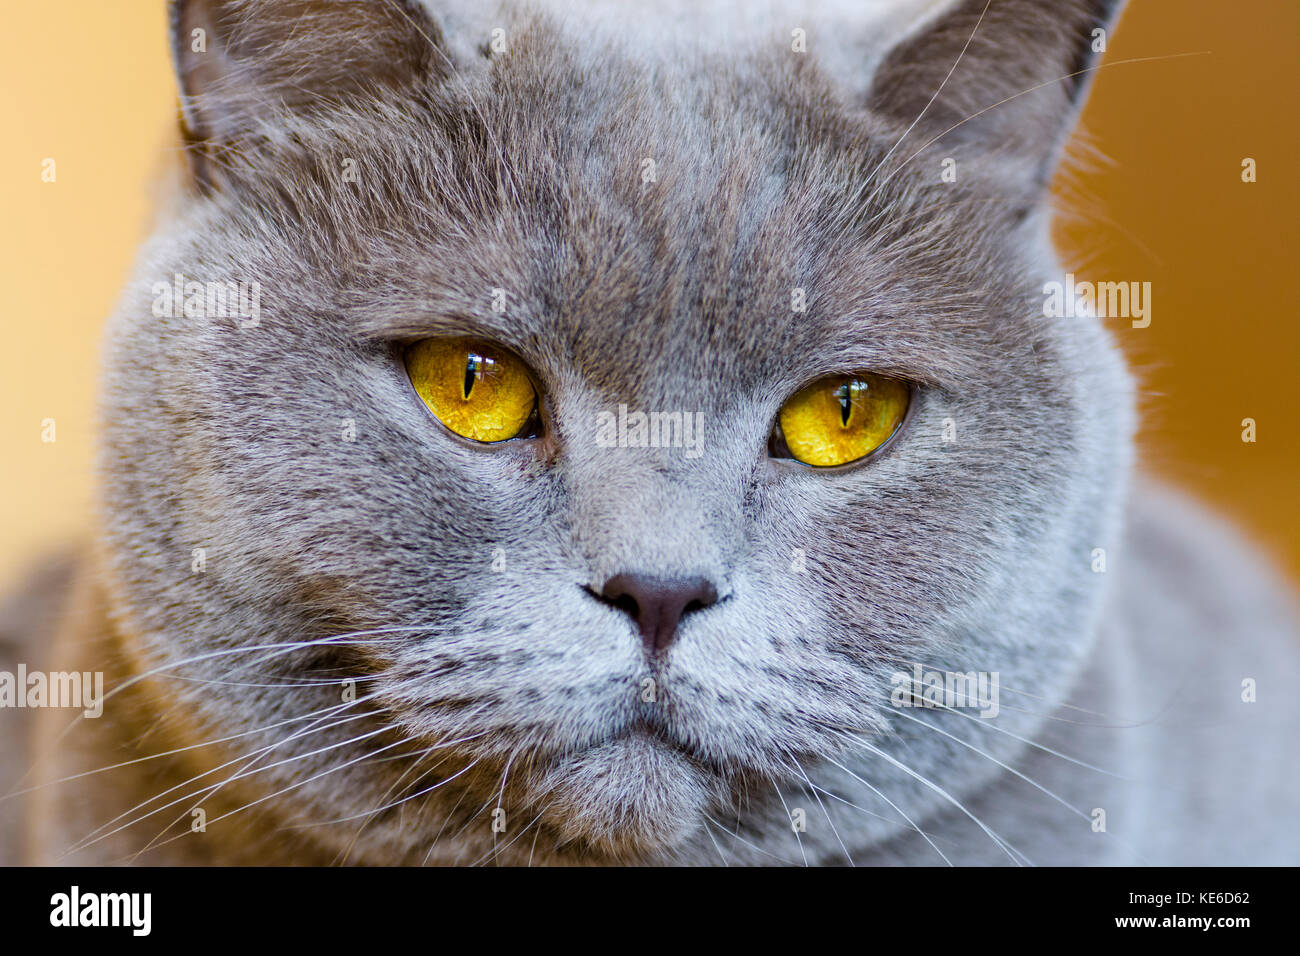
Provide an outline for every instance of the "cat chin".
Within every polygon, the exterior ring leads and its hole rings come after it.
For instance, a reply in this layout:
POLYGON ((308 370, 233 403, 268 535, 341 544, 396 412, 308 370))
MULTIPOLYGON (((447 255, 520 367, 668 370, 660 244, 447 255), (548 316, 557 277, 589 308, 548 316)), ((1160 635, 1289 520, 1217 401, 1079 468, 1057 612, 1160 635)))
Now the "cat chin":
POLYGON ((541 773, 534 790, 550 828, 557 832, 561 848, 567 844, 587 855, 593 853, 621 861, 649 860, 669 854, 697 834, 710 805, 721 796, 721 782, 682 751, 642 731, 633 732, 562 759, 541 773))

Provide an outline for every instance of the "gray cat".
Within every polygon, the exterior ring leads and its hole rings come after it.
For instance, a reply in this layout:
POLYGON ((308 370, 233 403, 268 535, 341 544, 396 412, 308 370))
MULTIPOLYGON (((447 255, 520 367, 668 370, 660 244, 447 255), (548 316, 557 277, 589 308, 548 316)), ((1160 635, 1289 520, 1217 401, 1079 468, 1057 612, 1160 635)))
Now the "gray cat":
POLYGON ((1063 278, 1048 239, 1045 193, 1117 13, 1117 0, 1012 0, 822 5, 574 2, 481 4, 454 0, 178 0, 171 19, 183 108, 185 171, 108 329, 102 395, 99 548, 37 607, 6 665, 106 674, 100 718, 55 708, 3 711, 5 738, 37 713, 11 769, 4 853, 33 862, 522 864, 676 863, 1039 864, 1300 863, 1297 612, 1282 581, 1230 528, 1133 471, 1134 383, 1100 318, 1045 316, 1044 289, 1063 278))

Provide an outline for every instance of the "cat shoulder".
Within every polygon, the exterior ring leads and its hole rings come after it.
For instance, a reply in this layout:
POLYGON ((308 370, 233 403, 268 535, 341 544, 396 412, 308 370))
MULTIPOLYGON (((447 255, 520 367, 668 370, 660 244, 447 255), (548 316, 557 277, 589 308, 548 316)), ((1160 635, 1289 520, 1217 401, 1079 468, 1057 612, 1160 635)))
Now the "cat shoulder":
POLYGON ((1118 593, 1128 621, 1167 635, 1178 646, 1170 625, 1186 626, 1196 632, 1217 635, 1219 648, 1252 647, 1300 668, 1300 608, 1296 588, 1262 546, 1254 542, 1241 529, 1193 497, 1157 480, 1145 477, 1136 483, 1128 505, 1123 549, 1110 570, 1120 578, 1118 593))
POLYGON ((1103 627, 1115 633, 1131 702, 1123 737, 1133 750, 1134 775, 1144 781, 1143 819, 1165 825, 1146 827, 1147 858, 1175 865, 1300 864, 1300 828, 1278 826, 1278 821, 1295 820, 1300 800, 1300 770, 1295 759, 1295 730, 1300 724, 1300 614, 1294 586, 1263 550, 1229 522, 1186 495, 1147 480, 1132 494, 1124 549, 1111 569, 1114 601, 1103 627))

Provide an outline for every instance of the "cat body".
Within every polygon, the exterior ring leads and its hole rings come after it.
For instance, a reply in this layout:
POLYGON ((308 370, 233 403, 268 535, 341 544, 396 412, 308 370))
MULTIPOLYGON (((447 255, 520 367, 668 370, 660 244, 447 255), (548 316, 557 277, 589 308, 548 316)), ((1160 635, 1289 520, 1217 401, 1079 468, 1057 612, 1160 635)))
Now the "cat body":
POLYGON ((1131 483, 1134 386, 1109 332, 1094 317, 1045 317, 1041 290, 1062 275, 1047 238, 1046 186, 1096 65, 1093 30, 1110 28, 1116 3, 1013 1, 837 7, 699 22, 597 3, 481 7, 389 1, 191 0, 173 5, 189 170, 171 215, 147 246, 107 334, 100 464, 102 544, 68 605, 51 667, 107 671, 101 719, 40 712, 25 811, 30 861, 277 863, 1075 863, 1296 862, 1293 694, 1300 663, 1295 612, 1284 585, 1228 528, 1154 485, 1131 483), (415 340, 467 334, 502 343, 532 369, 543 397, 539 437, 479 447, 442 429, 413 391, 399 356, 415 340), (817 470, 770 454, 769 437, 782 402, 811 380, 861 369, 912 384, 907 421, 880 452, 858 466, 817 470), (711 601, 681 620, 671 647, 649 654, 627 612, 599 598, 606 583, 628 572, 709 581, 711 601), (619 409, 703 415, 702 454, 596 442, 601 414, 619 409), (983 675, 1000 690, 984 707, 898 705, 898 674, 983 675), (257 315, 162 304, 177 275, 220 285, 257 282, 257 315))

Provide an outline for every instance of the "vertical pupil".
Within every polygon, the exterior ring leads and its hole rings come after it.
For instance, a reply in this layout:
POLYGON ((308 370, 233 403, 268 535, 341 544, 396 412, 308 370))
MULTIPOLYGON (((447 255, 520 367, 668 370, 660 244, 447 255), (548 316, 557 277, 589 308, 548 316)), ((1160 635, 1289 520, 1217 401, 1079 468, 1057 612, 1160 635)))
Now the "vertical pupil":
POLYGON ((852 383, 845 383, 837 389, 841 410, 841 421, 842 427, 847 427, 851 415, 852 407, 852 394, 853 392, 852 383))
POLYGON ((467 401, 475 383, 479 368, 482 360, 481 357, 473 353, 468 353, 467 357, 465 373, 463 385, 463 397, 467 401))

